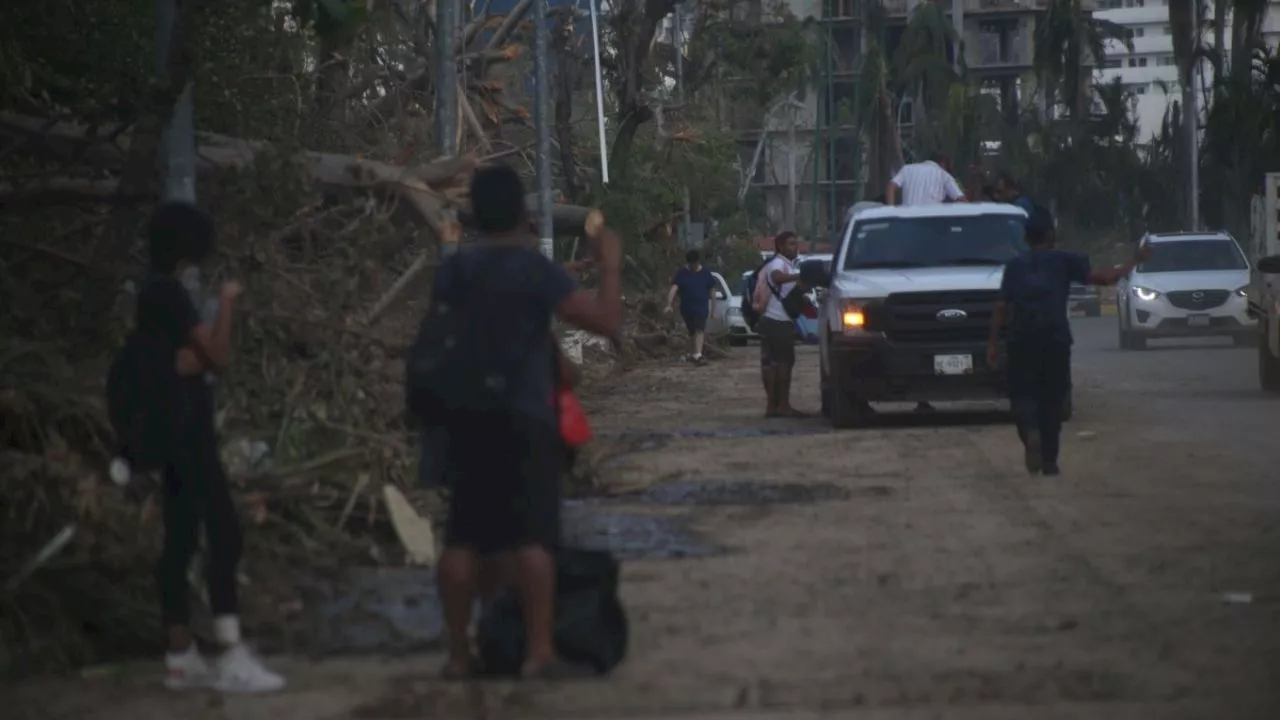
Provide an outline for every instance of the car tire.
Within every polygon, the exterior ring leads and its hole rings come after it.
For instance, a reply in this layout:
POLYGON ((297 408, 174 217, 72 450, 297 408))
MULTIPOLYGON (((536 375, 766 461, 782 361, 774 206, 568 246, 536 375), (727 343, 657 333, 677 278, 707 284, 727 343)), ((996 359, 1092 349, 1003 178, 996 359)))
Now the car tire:
POLYGON ((874 412, 868 403, 837 387, 830 387, 827 393, 828 417, 833 428, 840 429, 846 429, 862 427, 868 424, 872 419, 874 412))
MULTIPOLYGON (((1271 354, 1269 340, 1264 329, 1260 334, 1257 344, 1259 381, 1263 391, 1280 394, 1280 358, 1276 358, 1271 354)), ((1265 318, 1260 318, 1259 323, 1266 322, 1265 318)))

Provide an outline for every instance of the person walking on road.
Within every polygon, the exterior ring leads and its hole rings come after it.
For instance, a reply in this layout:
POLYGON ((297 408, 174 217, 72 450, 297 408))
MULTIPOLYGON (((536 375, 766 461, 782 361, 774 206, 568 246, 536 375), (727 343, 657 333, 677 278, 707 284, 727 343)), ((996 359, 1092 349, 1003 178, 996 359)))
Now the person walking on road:
POLYGON ((713 291, 717 283, 709 270, 702 266, 699 252, 691 249, 686 255, 686 266, 677 271, 672 281, 665 310, 668 314, 672 312, 675 299, 679 295, 681 316, 690 335, 691 351, 690 358, 696 365, 705 365, 706 361, 703 354, 706 326, 709 315, 715 312, 715 299, 713 291))
POLYGON ((1114 285, 1148 255, 1149 247, 1144 245, 1132 261, 1120 267, 1093 268, 1087 255, 1056 249, 1053 216, 1044 207, 1034 206, 1025 229, 1029 251, 1009 261, 1004 268, 999 301, 992 317, 987 353, 989 367, 1000 366, 999 342, 1002 331, 1006 331, 1006 371, 1018 434, 1024 446, 1024 460, 1028 472, 1057 476, 1064 400, 1070 384, 1070 359, 1072 336, 1067 311, 1070 284, 1114 285))
POLYGON ((885 187, 885 203, 889 205, 924 205, 967 201, 966 195, 950 172, 950 161, 944 153, 932 152, 926 161, 904 165, 885 187))
POLYGON ((447 679, 468 679, 479 669, 473 656, 469 631, 474 600, 509 584, 517 588, 527 636, 526 655, 521 672, 524 677, 547 678, 580 671, 558 657, 554 643, 555 552, 560 542, 560 486, 566 459, 555 404, 558 358, 551 326, 553 314, 581 330, 615 338, 621 323, 620 266, 622 248, 616 235, 600 226, 586 228, 600 282, 597 292, 581 291, 565 269, 540 253, 528 228, 524 185, 514 169, 499 164, 479 169, 472 178, 470 196, 481 239, 449 256, 437 269, 429 314, 422 324, 407 366, 408 408, 418 423, 443 430, 446 475, 451 485, 444 545, 437 572, 448 643, 448 658, 441 674, 447 679))
POLYGON ((795 318, 788 312, 783 300, 796 290, 800 274, 795 262, 799 249, 799 240, 794 232, 787 229, 774 237, 775 255, 759 270, 752 300, 753 307, 760 315, 756 330, 760 336, 762 382, 766 392, 766 417, 804 417, 805 415, 792 407, 790 400, 792 377, 795 360, 796 334, 795 318))
POLYGON ((242 641, 238 597, 238 569, 243 547, 242 529, 219 451, 211 375, 223 372, 230 363, 232 318, 241 287, 234 281, 222 284, 217 314, 210 322, 204 322, 181 278, 193 272, 212 251, 214 240, 213 220, 192 205, 168 202, 157 209, 149 226, 150 275, 138 295, 135 333, 148 339, 148 347, 167 356, 162 361, 175 371, 172 382, 163 385, 172 396, 174 443, 162 473, 161 498, 164 538, 158 569, 162 623, 167 633, 165 686, 174 690, 209 687, 225 692, 250 693, 277 691, 285 686, 284 678, 266 668, 242 641), (205 537, 206 584, 213 617, 214 639, 223 651, 212 668, 198 651, 190 627, 188 568, 200 545, 201 528, 205 537))

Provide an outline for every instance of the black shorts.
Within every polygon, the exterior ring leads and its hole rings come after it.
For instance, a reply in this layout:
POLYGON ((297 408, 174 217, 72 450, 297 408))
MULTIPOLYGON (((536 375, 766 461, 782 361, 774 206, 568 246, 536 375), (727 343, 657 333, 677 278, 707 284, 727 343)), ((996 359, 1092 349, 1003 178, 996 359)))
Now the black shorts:
POLYGON ((445 542, 446 547, 467 547, 485 555, 533 545, 555 550, 560 541, 560 494, 565 454, 557 429, 551 424, 511 413, 457 418, 449 423, 446 456, 450 493, 445 542))
POLYGON ((789 366, 795 363, 796 330, 794 321, 782 321, 762 316, 758 321, 756 331, 760 335, 761 361, 762 366, 771 366, 778 365, 789 366))
POLYGON ((692 334, 705 331, 708 318, 708 311, 698 312, 682 310, 681 314, 688 332, 692 334))

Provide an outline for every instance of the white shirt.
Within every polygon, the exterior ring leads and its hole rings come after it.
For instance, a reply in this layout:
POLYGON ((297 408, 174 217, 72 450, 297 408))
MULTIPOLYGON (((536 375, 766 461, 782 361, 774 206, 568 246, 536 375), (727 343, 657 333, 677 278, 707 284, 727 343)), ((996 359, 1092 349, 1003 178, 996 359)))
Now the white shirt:
POLYGON ((903 166, 893 178, 891 182, 900 188, 900 205, 913 205, 940 204, 947 200, 954 201, 964 197, 964 193, 952 175, 932 160, 919 163, 914 163, 903 166))
POLYGON ((762 268, 757 276, 756 294, 758 307, 758 300, 763 292, 766 299, 766 306, 761 316, 785 322, 792 322, 782 305, 779 296, 785 297, 797 285, 794 281, 775 286, 770 278, 773 272, 779 270, 787 274, 792 274, 797 271, 794 262, 781 255, 777 255, 762 268), (776 286, 777 294, 772 291, 776 286))

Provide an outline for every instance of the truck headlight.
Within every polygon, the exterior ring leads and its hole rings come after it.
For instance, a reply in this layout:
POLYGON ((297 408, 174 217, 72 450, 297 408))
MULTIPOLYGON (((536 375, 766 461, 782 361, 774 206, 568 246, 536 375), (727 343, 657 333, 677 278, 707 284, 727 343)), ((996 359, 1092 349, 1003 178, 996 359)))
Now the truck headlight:
POLYGON ((1157 291, 1141 286, 1134 286, 1132 289, 1133 294, 1140 300, 1145 301, 1151 301, 1159 297, 1160 293, 1157 291))
POLYGON ((854 301, 847 301, 843 304, 840 316, 842 332, 847 335, 859 335, 866 332, 867 316, 865 303, 854 301))

